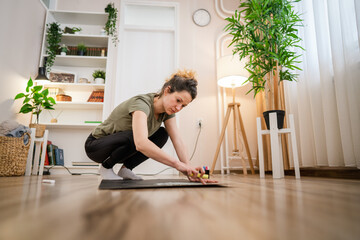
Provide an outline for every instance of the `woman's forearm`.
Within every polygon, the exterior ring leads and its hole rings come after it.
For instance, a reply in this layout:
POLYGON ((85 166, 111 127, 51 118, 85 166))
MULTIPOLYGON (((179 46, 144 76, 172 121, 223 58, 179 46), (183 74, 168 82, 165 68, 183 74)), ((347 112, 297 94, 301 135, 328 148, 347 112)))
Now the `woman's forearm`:
POLYGON ((156 145, 148 139, 144 139, 144 140, 137 143, 135 148, 146 156, 171 167, 177 168, 179 161, 168 154, 162 150, 156 145))
POLYGON ((177 138, 176 140, 172 141, 176 152, 178 157, 180 161, 186 164, 190 163, 189 162, 189 158, 188 155, 187 150, 181 139, 182 138, 177 138))

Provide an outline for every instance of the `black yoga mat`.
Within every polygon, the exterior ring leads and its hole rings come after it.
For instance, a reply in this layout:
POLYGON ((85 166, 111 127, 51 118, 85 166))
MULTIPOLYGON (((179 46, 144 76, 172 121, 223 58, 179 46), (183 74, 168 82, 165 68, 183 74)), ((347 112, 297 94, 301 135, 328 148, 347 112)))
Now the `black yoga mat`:
POLYGON ((99 189, 131 189, 154 188, 168 188, 189 187, 224 187, 226 186, 216 183, 209 183, 205 185, 200 182, 191 182, 186 179, 151 179, 147 180, 102 180, 100 184, 99 189))

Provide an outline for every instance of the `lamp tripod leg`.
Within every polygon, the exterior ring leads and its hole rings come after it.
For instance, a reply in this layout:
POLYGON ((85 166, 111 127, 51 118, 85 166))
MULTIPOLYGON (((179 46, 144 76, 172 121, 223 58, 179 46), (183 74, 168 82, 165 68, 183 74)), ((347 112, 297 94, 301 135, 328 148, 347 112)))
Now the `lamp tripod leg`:
POLYGON ((226 128, 228 123, 231 111, 231 106, 228 106, 225 118, 223 124, 222 130, 220 136, 216 150, 212 165, 210 172, 210 174, 212 174, 214 170, 219 153, 220 149, 225 133, 226 128))

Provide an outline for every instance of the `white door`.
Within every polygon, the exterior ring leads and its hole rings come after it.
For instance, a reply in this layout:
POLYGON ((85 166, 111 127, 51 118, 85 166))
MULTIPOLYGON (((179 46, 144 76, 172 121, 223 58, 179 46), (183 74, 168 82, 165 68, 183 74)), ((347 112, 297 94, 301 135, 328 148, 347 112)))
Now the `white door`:
MULTIPOLYGON (((114 98, 114 107, 125 100, 138 94, 153 92, 158 92, 161 88, 166 78, 177 69, 178 61, 177 25, 178 7, 177 3, 158 3, 146 2, 122 1, 121 6, 120 17, 119 38, 117 74, 115 85, 113 90, 114 98)), ((156 173, 168 167, 167 166, 150 159, 145 162, 133 170, 137 173, 156 173)), ((169 140, 163 149, 172 156, 176 155, 172 145, 169 140)), ((173 169, 162 172, 165 173, 174 173, 173 169)))

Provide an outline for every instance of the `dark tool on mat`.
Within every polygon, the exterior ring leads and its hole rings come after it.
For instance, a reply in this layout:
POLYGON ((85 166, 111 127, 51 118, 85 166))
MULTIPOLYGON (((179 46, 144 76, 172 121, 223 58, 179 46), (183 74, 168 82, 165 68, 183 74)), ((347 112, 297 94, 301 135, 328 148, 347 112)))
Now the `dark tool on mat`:
POLYGON ((191 182, 186 179, 150 179, 148 180, 140 180, 142 181, 136 180, 102 180, 100 184, 99 189, 131 189, 154 188, 168 188, 189 187, 224 187, 226 186, 216 183, 211 183, 203 184, 200 182, 191 182))

